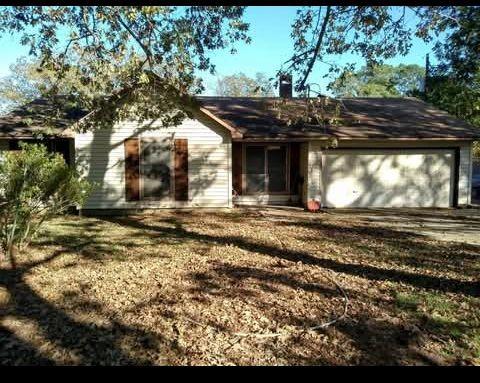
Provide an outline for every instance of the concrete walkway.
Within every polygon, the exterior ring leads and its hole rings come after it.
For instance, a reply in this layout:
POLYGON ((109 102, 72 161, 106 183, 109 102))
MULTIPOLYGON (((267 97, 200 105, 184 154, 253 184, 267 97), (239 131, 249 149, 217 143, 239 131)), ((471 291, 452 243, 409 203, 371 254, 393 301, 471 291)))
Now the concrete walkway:
MULTIPOLYGON (((327 209, 321 211, 342 219, 347 219, 351 218, 356 221, 363 221, 402 231, 412 232, 429 236, 437 240, 454 241, 476 245, 480 245, 480 205, 474 208, 456 209, 434 209, 396 208, 344 209, 327 209)), ((309 219, 321 219, 323 213, 310 213, 299 207, 260 206, 248 208, 251 210, 256 210, 273 219, 296 219, 300 218, 309 219)))
POLYGON ((380 223, 388 227, 404 231, 413 232, 426 235, 438 240, 453 241, 462 242, 476 245, 480 245, 480 208, 452 209, 423 209, 404 208, 400 209, 332 209, 328 212, 341 217, 345 217, 352 216, 362 221, 380 223))

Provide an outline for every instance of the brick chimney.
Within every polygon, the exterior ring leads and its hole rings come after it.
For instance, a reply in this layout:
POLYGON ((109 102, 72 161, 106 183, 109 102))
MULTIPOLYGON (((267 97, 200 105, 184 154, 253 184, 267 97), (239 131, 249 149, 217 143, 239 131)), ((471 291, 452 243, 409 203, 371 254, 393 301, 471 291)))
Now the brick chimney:
POLYGON ((292 75, 290 74, 281 74, 279 77, 279 96, 283 98, 292 98, 292 75))

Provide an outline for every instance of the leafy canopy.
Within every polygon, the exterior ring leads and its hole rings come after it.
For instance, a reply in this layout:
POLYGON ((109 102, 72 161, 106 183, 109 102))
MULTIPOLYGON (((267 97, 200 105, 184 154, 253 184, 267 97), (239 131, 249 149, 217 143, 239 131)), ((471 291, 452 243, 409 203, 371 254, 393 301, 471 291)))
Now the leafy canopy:
POLYGON ((365 66, 354 72, 345 71, 331 83, 328 85, 336 97, 390 97, 411 96, 423 90, 425 74, 425 68, 415 64, 407 65, 401 64, 397 66, 383 64, 369 67, 365 66))
POLYGON ((210 51, 229 47, 233 49, 233 43, 239 40, 250 42, 247 35, 248 25, 242 21, 244 7, 228 6, 191 6, 187 7, 155 6, 15 6, 2 8, 0 15, 0 31, 20 35, 22 44, 30 47, 30 55, 39 60, 41 70, 54 71, 57 82, 50 89, 52 94, 58 93, 60 84, 70 73, 79 80, 71 84, 67 82, 69 94, 74 95, 82 107, 91 110, 97 110, 97 121, 110 122, 129 116, 135 116, 141 119, 153 116, 169 115, 163 123, 173 123, 185 115, 176 111, 182 102, 188 101, 188 93, 198 93, 203 87, 194 74, 199 70, 207 70, 213 73, 215 68, 208 55, 210 51), (101 110, 108 110, 105 116, 101 110))
MULTIPOLYGON (((355 72, 355 62, 342 65, 327 60, 328 56, 341 55, 347 53, 356 53, 365 60, 367 66, 382 64, 384 60, 408 53, 412 46, 412 40, 414 36, 428 42, 436 39, 436 50, 448 52, 448 44, 445 39, 456 34, 464 23, 470 23, 478 30, 478 17, 472 19, 472 8, 479 7, 445 6, 309 6, 298 9, 291 33, 294 44, 293 56, 282 66, 281 71, 294 71, 298 76, 296 91, 305 91, 308 87, 308 80, 314 66, 320 62, 329 65, 329 74, 339 74, 344 71, 355 72)), ((457 35, 460 40, 465 35, 457 35)))
POLYGON ((274 96, 273 87, 270 81, 264 73, 256 73, 255 78, 249 77, 243 73, 238 73, 232 75, 221 77, 217 79, 216 93, 218 96, 239 97, 269 97, 274 96))
MULTIPOLYGON (((447 38, 444 44, 436 44, 435 53, 440 62, 438 66, 430 68, 426 90, 425 99, 440 108, 469 122, 480 129, 480 7, 464 7, 458 7, 456 18, 458 24, 455 29, 447 38)), ((478 142, 474 144, 474 154, 480 158, 480 146, 478 142)))

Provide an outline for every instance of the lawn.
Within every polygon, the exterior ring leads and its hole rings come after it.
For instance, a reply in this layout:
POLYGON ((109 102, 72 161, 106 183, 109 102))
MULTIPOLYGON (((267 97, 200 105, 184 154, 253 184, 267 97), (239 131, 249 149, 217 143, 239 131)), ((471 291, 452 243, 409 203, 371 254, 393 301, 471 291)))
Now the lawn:
POLYGON ((380 222, 371 223, 325 213, 312 214, 286 211, 233 209, 212 211, 167 211, 152 215, 120 217, 69 217, 54 219, 25 254, 19 255, 19 268, 12 271, 4 261, 0 268, 0 364, 206 365, 403 364, 480 364, 480 246, 434 240, 423 236, 382 227, 380 222), (347 315, 326 328, 310 328, 342 316, 346 293, 348 300, 347 315))

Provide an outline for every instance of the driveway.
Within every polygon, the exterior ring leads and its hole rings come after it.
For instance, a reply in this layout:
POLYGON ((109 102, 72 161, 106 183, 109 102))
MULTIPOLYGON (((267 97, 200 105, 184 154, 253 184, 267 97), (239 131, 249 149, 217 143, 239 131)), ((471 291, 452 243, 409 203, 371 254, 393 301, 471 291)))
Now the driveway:
POLYGON ((347 218, 352 216, 364 222, 377 223, 390 228, 426 235, 438 240, 451 241, 480 245, 480 208, 456 209, 422 209, 405 208, 401 209, 336 209, 328 210, 329 214, 347 218))

